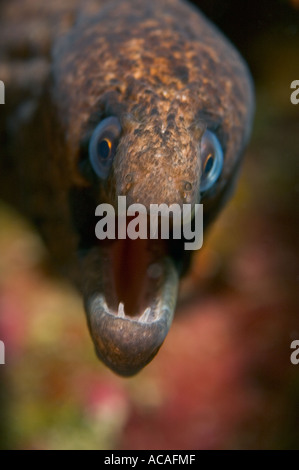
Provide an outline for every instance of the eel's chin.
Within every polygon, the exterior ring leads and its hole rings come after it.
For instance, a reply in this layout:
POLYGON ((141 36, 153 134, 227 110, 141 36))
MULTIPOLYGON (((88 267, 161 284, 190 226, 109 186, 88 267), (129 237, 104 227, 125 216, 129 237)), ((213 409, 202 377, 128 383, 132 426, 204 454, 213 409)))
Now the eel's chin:
POLYGON ((83 257, 81 274, 85 308, 90 331, 98 357, 110 368, 115 372, 123 376, 131 376, 138 372, 152 360, 161 346, 170 328, 176 304, 178 285, 178 273, 174 262, 168 254, 162 241, 134 240, 117 240, 106 244, 102 243, 94 247, 83 257))

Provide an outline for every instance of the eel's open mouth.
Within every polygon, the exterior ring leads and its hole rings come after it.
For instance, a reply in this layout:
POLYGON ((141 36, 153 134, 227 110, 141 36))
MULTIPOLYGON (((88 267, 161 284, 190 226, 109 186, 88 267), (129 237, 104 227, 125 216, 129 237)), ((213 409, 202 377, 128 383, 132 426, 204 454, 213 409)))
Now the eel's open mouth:
POLYGON ((122 240, 111 240, 97 241, 82 258, 82 287, 89 328, 94 342, 97 354, 102 361, 118 374, 125 376, 133 375, 149 363, 159 350, 170 328, 176 304, 179 276, 186 253, 183 248, 184 240, 163 240, 159 239, 133 240, 128 239, 122 240))

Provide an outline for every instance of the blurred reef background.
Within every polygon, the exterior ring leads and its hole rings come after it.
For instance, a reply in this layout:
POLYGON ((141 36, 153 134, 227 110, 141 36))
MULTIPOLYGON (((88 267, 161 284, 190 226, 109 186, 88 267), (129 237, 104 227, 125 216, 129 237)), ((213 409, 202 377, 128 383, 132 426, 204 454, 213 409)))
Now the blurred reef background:
POLYGON ((136 377, 127 380, 117 377, 97 360, 87 329, 81 299, 69 283, 53 274, 48 268, 46 250, 34 230, 14 211, 0 202, 0 338, 6 343, 6 366, 0 366, 1 386, 0 447, 7 449, 299 449, 299 366, 290 364, 291 342, 299 338, 298 297, 299 109, 290 102, 290 83, 299 78, 299 1, 255 0, 248 2, 229 0, 203 0, 196 3, 226 34, 239 49, 249 64, 254 78, 257 98, 255 124, 236 194, 205 238, 204 247, 195 257, 191 272, 182 284, 176 319, 158 356, 136 377))

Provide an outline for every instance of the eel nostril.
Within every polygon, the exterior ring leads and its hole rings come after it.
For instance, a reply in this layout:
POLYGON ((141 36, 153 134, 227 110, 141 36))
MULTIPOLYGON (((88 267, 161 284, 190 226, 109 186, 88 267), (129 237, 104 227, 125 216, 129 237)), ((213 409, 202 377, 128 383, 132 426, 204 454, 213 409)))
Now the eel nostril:
POLYGON ((192 184, 190 182, 186 181, 184 183, 183 181, 183 186, 185 191, 189 191, 188 192, 192 190, 192 184))
POLYGON ((133 174, 131 173, 129 173, 125 175, 125 179, 126 183, 132 183, 133 179, 133 174))

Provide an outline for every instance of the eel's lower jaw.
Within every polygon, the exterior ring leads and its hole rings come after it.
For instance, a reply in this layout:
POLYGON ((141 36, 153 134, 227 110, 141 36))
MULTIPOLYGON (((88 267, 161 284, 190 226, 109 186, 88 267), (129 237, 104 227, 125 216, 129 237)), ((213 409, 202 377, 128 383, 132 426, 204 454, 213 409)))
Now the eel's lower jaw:
POLYGON ((111 270, 113 269, 108 249, 102 249, 96 246, 82 260, 82 275, 84 280, 82 287, 87 318, 90 331, 98 357, 110 368, 115 372, 123 376, 131 376, 137 373, 151 361, 161 346, 168 332, 172 322, 176 304, 178 285, 178 274, 173 260, 168 256, 159 259, 159 262, 151 266, 156 266, 156 270, 152 269, 152 278, 150 282, 150 290, 152 290, 152 296, 147 292, 143 300, 143 307, 133 315, 126 315, 124 305, 115 296, 115 287, 111 281, 111 270))

